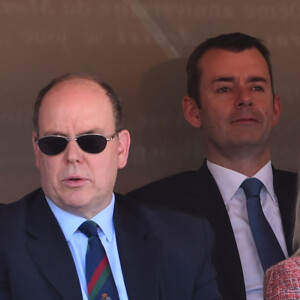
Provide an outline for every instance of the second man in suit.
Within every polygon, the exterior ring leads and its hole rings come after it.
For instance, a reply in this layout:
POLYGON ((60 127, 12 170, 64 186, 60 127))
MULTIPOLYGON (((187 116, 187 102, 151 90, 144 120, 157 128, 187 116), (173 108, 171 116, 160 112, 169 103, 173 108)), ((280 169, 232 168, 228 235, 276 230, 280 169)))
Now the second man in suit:
POLYGON ((173 209, 185 211, 199 216, 203 215, 208 219, 214 230, 216 242, 213 254, 213 259, 218 275, 218 285, 225 300, 263 300, 263 283, 264 273, 251 229, 249 225, 245 193, 241 185, 247 178, 255 177, 261 181, 263 185, 260 194, 262 209, 277 239, 284 256, 288 256, 291 252, 294 204, 296 197, 296 174, 273 169, 271 162, 271 144, 270 137, 272 129, 279 121, 281 110, 280 97, 274 93, 272 70, 269 51, 258 39, 241 33, 231 33, 212 38, 200 44, 191 55, 187 64, 188 94, 182 100, 183 112, 186 119, 191 125, 201 130, 206 152, 206 159, 199 170, 178 174, 151 184, 130 193, 133 198, 152 204, 156 203, 173 209))

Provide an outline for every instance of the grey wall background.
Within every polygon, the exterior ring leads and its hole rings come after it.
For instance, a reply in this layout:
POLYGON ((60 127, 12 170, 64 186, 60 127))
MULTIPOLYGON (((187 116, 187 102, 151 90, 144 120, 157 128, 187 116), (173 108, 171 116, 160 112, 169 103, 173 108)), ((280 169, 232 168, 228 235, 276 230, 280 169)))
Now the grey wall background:
POLYGON ((34 164, 31 140, 32 125, 31 121, 33 104, 38 90, 53 78, 66 72, 78 71, 96 74, 114 87, 123 98, 126 127, 131 131, 132 139, 131 153, 128 166, 120 172, 116 190, 123 192, 164 176, 185 170, 198 168, 203 161, 203 148, 199 132, 186 123, 181 113, 180 101, 185 92, 185 65, 187 57, 198 43, 209 37, 228 32, 241 31, 262 38, 272 53, 276 92, 281 95, 283 106, 282 118, 274 133, 273 146, 273 162, 276 167, 296 171, 299 165, 300 125, 299 83, 300 71, 300 1, 294 0, 247 0, 243 1, 231 0, 185 0, 0 0, 0 100, 0 180, 1 202, 13 202, 39 185, 39 176, 34 164))

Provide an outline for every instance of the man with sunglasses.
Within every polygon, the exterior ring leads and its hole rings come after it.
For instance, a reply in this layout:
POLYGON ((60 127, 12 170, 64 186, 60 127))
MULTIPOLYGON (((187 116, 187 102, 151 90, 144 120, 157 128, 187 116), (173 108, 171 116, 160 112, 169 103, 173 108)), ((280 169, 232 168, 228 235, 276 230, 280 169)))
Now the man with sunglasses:
POLYGON ((198 216, 205 216, 213 228, 216 241, 212 257, 218 274, 217 278, 220 292, 225 300, 263 300, 263 281, 265 267, 292 254, 293 216, 297 185, 296 174, 277 170, 271 165, 271 146, 270 137, 272 129, 278 122, 281 110, 280 98, 274 92, 269 50, 257 39, 243 33, 230 33, 211 38, 200 44, 192 53, 187 63, 188 93, 182 100, 182 107, 185 118, 192 126, 201 130, 207 158, 199 170, 181 173, 156 182, 132 192, 130 196, 136 198, 141 202, 158 203, 169 208, 185 211, 198 216), (258 227, 259 221, 262 226, 258 227))
POLYGON ((32 139, 34 148, 36 165, 40 172, 42 189, 38 189, 17 202, 0 209, 0 300, 77 300, 82 299, 109 300, 120 300, 220 299, 216 286, 215 275, 210 262, 210 253, 212 241, 211 232, 206 222, 186 215, 141 207, 113 192, 118 169, 124 167, 127 161, 130 141, 129 131, 122 129, 120 100, 113 90, 106 84, 92 77, 79 75, 67 75, 54 80, 40 91, 34 109, 34 131, 32 139), (101 262, 96 269, 95 262, 101 254, 101 262))

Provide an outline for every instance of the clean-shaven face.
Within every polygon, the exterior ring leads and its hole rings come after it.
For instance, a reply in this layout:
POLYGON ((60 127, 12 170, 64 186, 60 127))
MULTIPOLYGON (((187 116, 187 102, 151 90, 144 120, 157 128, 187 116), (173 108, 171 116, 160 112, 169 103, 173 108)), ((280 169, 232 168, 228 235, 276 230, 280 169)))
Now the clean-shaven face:
MULTIPOLYGON (((107 143, 106 148, 100 153, 93 154, 83 151, 75 140, 70 141, 63 152, 52 156, 44 154, 34 142, 37 133, 33 133, 33 142, 35 153, 36 166, 40 169, 42 187, 46 195, 57 205, 68 212, 90 218, 108 205, 111 200, 118 169, 124 167, 127 161, 129 144, 129 133, 124 130, 107 143)), ((39 111, 39 138, 49 135, 60 135, 68 137, 75 137, 82 134, 95 133, 108 137, 114 136, 116 130, 112 104, 104 89, 91 80, 75 78, 64 81, 56 85, 45 95, 39 111)))
POLYGON ((280 100, 278 96, 273 96, 271 85, 271 80, 266 61, 256 47, 239 52, 235 52, 219 49, 213 49, 209 50, 201 57, 198 67, 201 71, 199 90, 201 109, 199 109, 199 114, 201 122, 201 126, 207 150, 207 155, 224 152, 227 155, 241 149, 251 149, 251 147, 261 148, 262 151, 269 146, 270 134, 272 127, 278 122, 280 114, 280 100))

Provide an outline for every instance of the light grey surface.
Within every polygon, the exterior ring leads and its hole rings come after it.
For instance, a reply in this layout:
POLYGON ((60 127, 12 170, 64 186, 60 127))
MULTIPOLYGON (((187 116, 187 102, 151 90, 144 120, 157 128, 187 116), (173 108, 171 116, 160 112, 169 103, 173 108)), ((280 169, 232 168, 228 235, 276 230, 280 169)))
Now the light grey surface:
POLYGON ((203 150, 199 132, 186 123, 181 112, 180 101, 185 92, 185 67, 186 59, 197 44, 209 37, 228 32, 241 31, 262 38, 272 53, 276 92, 281 95, 283 108, 281 120, 274 133, 273 146, 273 160, 276 167, 296 171, 299 165, 300 123, 299 79, 300 75, 300 2, 289 0, 284 1, 270 0, 262 2, 257 0, 235 1, 123 0, 0 0, 0 39, 1 43, 0 94, 1 100, 0 125, 0 178, 1 202, 12 202, 39 185, 39 176, 35 168, 31 143, 32 109, 38 90, 53 78, 66 72, 78 71, 96 74, 115 88, 124 100, 125 124, 132 134, 131 154, 128 166, 120 172, 116 190, 124 192, 160 177, 185 170, 199 168, 203 158, 203 150))

